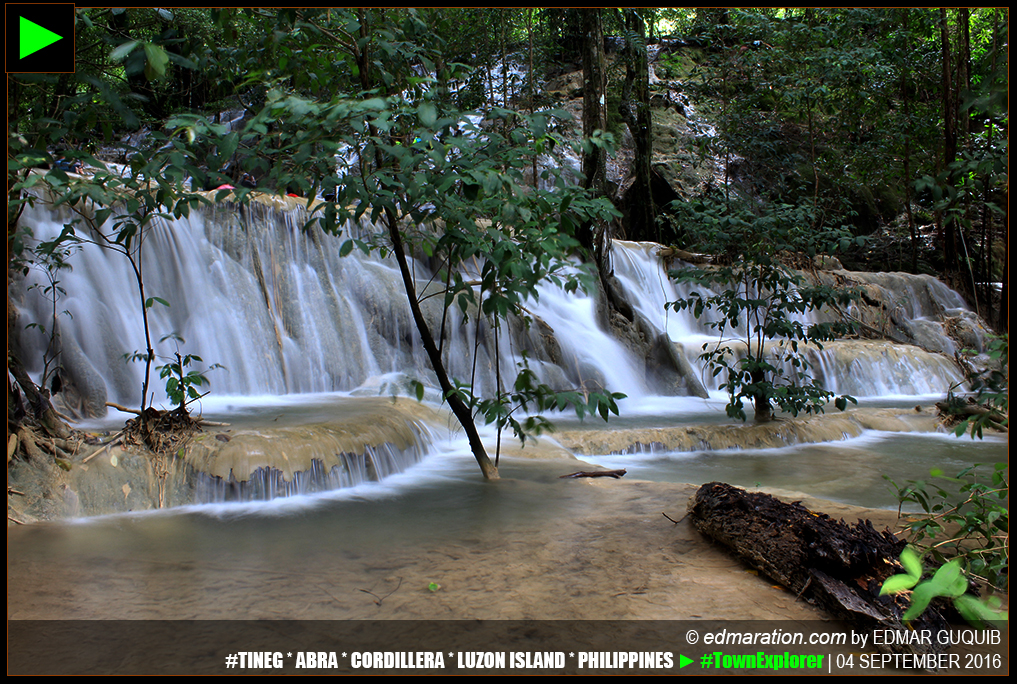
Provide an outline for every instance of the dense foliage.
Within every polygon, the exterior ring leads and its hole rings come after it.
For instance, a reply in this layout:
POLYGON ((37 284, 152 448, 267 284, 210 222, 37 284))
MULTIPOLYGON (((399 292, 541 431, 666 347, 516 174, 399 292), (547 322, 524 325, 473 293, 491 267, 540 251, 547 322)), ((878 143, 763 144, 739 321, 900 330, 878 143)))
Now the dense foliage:
MULTIPOLYGON (((675 311, 690 310, 698 319, 707 314, 717 318, 709 325, 718 330, 718 341, 704 345, 701 358, 709 364, 714 376, 723 375, 721 386, 728 394, 727 414, 745 421, 743 399, 753 403, 756 422, 770 421, 774 405, 789 414, 821 413, 832 395, 812 378, 805 344, 822 351, 822 343, 852 331, 848 323, 810 322, 807 316, 829 304, 846 306, 858 295, 849 289, 808 284, 795 268, 794 258, 800 255, 810 257, 830 249, 847 236, 837 233, 816 234, 809 229, 812 207, 775 204, 762 213, 745 209, 736 212, 725 202, 705 202, 683 208, 688 231, 714 254, 724 255, 724 264, 701 268, 686 268, 670 273, 675 279, 704 288, 693 291, 689 297, 669 304, 675 311)), ((837 397, 835 403, 842 411, 851 397, 837 397)))
POLYGON ((932 271, 943 275, 976 300, 985 316, 996 310, 1004 327, 1006 292, 998 309, 988 283, 1002 280, 1006 289, 1005 221, 1008 131, 1006 59, 1007 21, 1006 10, 854 9, 809 9, 726 10, 691 27, 703 52, 689 78, 689 87, 717 124, 717 137, 702 139, 702 153, 724 158, 725 194, 732 199, 814 205, 814 227, 847 225, 856 235, 870 236, 869 249, 846 255, 849 265, 886 270, 932 271))

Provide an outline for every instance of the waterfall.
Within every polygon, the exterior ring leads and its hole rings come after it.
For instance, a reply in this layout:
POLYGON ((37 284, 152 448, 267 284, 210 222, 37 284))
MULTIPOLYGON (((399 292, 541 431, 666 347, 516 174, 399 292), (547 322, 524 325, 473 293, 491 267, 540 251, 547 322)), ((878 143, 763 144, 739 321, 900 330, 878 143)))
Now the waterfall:
MULTIPOLYGON (((964 380, 959 368, 943 353, 952 355, 957 346, 947 334, 945 322, 971 330, 972 347, 980 348, 984 333, 974 315, 967 310, 958 294, 932 277, 906 274, 864 273, 839 271, 840 280, 863 286, 874 297, 888 303, 894 320, 908 337, 922 342, 923 348, 880 341, 842 340, 823 343, 823 348, 807 346, 804 353, 817 383, 830 391, 858 396, 899 396, 941 394, 964 380)), ((687 298, 695 288, 706 295, 711 294, 708 288, 675 282, 668 277, 661 258, 655 254, 657 244, 619 241, 613 241, 612 265, 626 297, 642 317, 659 332, 664 333, 698 365, 704 384, 715 391, 722 380, 712 376, 697 357, 704 344, 718 343, 718 332, 708 324, 721 319, 707 311, 699 320, 689 311, 664 310, 665 303, 687 298)), ((812 311, 801 316, 800 321, 806 325, 832 319, 830 312, 812 311)), ((850 312, 860 319, 870 317, 855 305, 850 312)), ((740 331, 729 331, 729 336, 737 337, 740 331)), ((789 375, 795 371, 788 366, 785 370, 789 375)))
MULTIPOLYGON (((255 201, 246 206, 225 203, 194 212, 189 219, 157 220, 145 234, 142 263, 147 295, 169 303, 152 305, 150 326, 158 358, 169 359, 178 351, 203 358, 199 368, 222 365, 207 374, 215 395, 272 395, 319 392, 350 392, 362 386, 378 386, 378 376, 411 378, 435 386, 412 320, 394 259, 358 253, 339 257, 340 240, 304 226, 309 216, 300 202, 255 201)), ((446 362, 453 377, 473 383, 478 394, 491 396, 499 369, 508 388, 524 358, 540 379, 557 389, 605 388, 637 397, 648 394, 646 361, 602 328, 592 294, 566 293, 547 282, 540 287, 538 300, 525 304, 533 319, 526 325, 514 320, 503 326, 495 355, 494 331, 487 320, 463 320, 457 306, 450 309, 445 344, 446 362)), ((123 355, 145 350, 138 286, 125 256, 93 244, 83 244, 67 259, 72 268, 60 272, 57 324, 65 380, 87 395, 94 412, 107 400, 134 405, 140 398, 144 364, 126 361, 123 355)), ((945 357, 913 347, 847 340, 808 351, 817 379, 830 390, 868 396, 937 394, 962 380, 958 369, 945 357)), ((697 367, 708 389, 717 389, 717 382, 697 358, 703 345, 717 341, 716 331, 688 312, 665 311, 664 303, 688 296, 691 286, 674 282, 667 276, 653 244, 615 241, 611 261, 622 292, 642 319, 680 348, 697 367)), ((960 297, 932 278, 899 274, 847 274, 900 302, 894 314, 903 326, 922 331, 922 338, 948 354, 956 348, 936 316, 964 314, 960 297)), ((52 304, 41 295, 46 282, 41 271, 34 269, 11 290, 20 314, 18 341, 22 350, 45 350, 48 335, 33 324, 53 330, 52 304)), ((21 219, 38 241, 57 237, 71 216, 38 203, 21 219)), ((437 332, 442 313, 441 297, 426 297, 421 306, 437 332)), ((424 261, 412 260, 419 291, 426 294, 433 273, 424 261)), ((41 352, 23 354, 32 372, 41 373, 41 352)), ((346 225, 344 238, 372 227, 346 225)), ((157 404, 167 402, 157 387, 157 404)))
MULTIPOLYGON (((182 478, 178 503, 273 497, 316 492, 384 478, 415 465, 433 448, 430 429, 446 434, 448 417, 414 415, 407 405, 428 409, 440 403, 440 394, 413 321, 395 260, 377 253, 338 256, 342 240, 377 232, 371 224, 345 225, 339 238, 305 226, 310 216, 299 200, 262 198, 244 206, 226 202, 193 211, 188 219, 156 220, 145 233, 141 256, 147 297, 165 300, 150 307, 150 327, 160 365, 178 352, 202 357, 197 369, 222 366, 207 373, 218 406, 314 401, 322 404, 285 412, 288 423, 204 435, 189 444, 181 461, 195 473, 193 483, 182 478), (412 380, 424 383, 428 402, 393 405, 392 394, 408 394, 412 380)), ((537 299, 525 302, 526 320, 503 320, 497 333, 489 320, 454 306, 447 312, 443 353, 451 377, 472 385, 479 396, 492 396, 499 380, 509 390, 522 363, 555 390, 606 389, 640 399, 631 408, 636 413, 655 405, 654 394, 689 392, 704 396, 705 389, 660 381, 675 370, 666 364, 685 365, 683 377, 699 375, 708 390, 718 391, 720 382, 697 356, 718 338, 707 311, 701 319, 665 308, 665 304, 689 296, 693 287, 669 279, 655 244, 615 241, 610 255, 614 278, 637 318, 629 324, 616 315, 610 332, 597 293, 568 293, 548 281, 540 284, 537 299)), ((134 272, 124 255, 85 241, 67 257, 70 268, 57 271, 56 310, 44 291, 53 285, 38 264, 13 278, 8 294, 17 311, 11 347, 39 381, 53 330, 63 386, 61 409, 103 416, 107 401, 138 406, 144 365, 124 358, 146 348, 140 298, 134 272)), ((836 273, 819 275, 853 282, 887 305, 870 310, 859 305, 849 312, 870 327, 892 323, 897 334, 920 339, 924 348, 885 341, 840 340, 806 352, 816 382, 832 391, 862 397, 942 394, 963 376, 947 354, 957 346, 944 330, 966 332, 976 346, 981 327, 956 294, 932 278, 895 274, 836 273)), ((428 259, 410 258, 424 317, 435 334, 442 328, 443 297, 428 259)), ((76 215, 38 202, 23 213, 22 222, 36 241, 54 240, 76 215)), ((170 406, 155 372, 152 387, 156 406, 170 406)), ((801 322, 823 321, 827 312, 811 312, 801 322)), ((114 477, 126 468, 112 464, 102 470, 114 477)), ((123 498, 117 505, 146 507, 123 498)))
MULTIPOLYGON (((178 352, 200 356, 199 368, 222 365, 206 374, 216 395, 272 395, 319 392, 350 392, 361 386, 383 384, 370 379, 397 373, 436 387, 411 316, 395 259, 359 253, 339 257, 340 241, 373 227, 346 225, 339 240, 315 228, 304 230, 308 211, 298 202, 275 200, 240 206, 228 202, 192 212, 188 219, 156 220, 146 232, 141 252, 146 296, 165 301, 149 308, 151 331, 159 366, 178 352)), ((526 303, 532 322, 508 321, 498 337, 499 355, 494 354, 495 334, 487 319, 464 319, 458 307, 451 307, 446 327, 445 356, 450 375, 488 397, 495 391, 499 357, 503 387, 510 387, 524 359, 540 380, 557 389, 600 388, 640 393, 641 362, 600 328, 596 319, 594 298, 584 293, 569 294, 544 283, 538 301, 526 303)), ((125 355, 145 350, 145 333, 137 284, 126 257, 96 244, 83 244, 67 259, 72 268, 61 272, 57 322, 64 381, 87 394, 90 413, 103 413, 105 400, 136 406, 143 381, 144 363, 125 361, 125 355)), ((38 326, 53 330, 52 304, 41 295, 45 280, 41 270, 33 269, 12 288, 12 297, 20 311, 19 344, 30 372, 42 372, 41 350, 47 348, 47 336, 38 326)), ((53 240, 73 216, 38 202, 21 217, 36 241, 53 240)), ((440 327, 443 298, 430 296, 432 272, 424 261, 411 259, 423 311, 436 335, 440 327)), ((167 403, 158 382, 152 382, 157 405, 167 403)))

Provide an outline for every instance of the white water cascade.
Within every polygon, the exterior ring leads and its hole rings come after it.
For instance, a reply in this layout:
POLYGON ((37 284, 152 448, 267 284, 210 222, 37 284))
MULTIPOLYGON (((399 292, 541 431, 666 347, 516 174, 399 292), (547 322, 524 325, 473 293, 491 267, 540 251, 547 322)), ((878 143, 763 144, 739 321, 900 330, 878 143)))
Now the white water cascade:
MULTIPOLYGON (((147 296, 168 302, 150 307, 150 326, 159 366, 178 352, 200 356, 205 366, 222 365, 207 374, 214 394, 259 395, 353 391, 377 376, 401 374, 436 388, 411 317, 395 260, 355 252, 341 259, 338 253, 340 241, 317 230, 302 231, 307 215, 304 207, 279 200, 275 205, 256 201, 245 207, 227 203, 172 222, 157 221, 145 235, 141 258, 147 296)), ((139 288, 127 258, 95 244, 83 244, 67 259, 72 268, 59 272, 61 293, 54 327, 52 303, 41 295, 46 283, 42 269, 32 269, 24 281, 15 285, 13 297, 20 310, 20 345, 31 372, 42 372, 41 352, 48 344, 48 331, 57 330, 65 379, 87 398, 86 413, 103 413, 105 400, 136 406, 140 398, 145 364, 125 360, 125 355, 146 349, 139 288)), ((540 299, 527 305, 535 318, 530 326, 510 325, 500 335, 502 384, 509 387, 525 354, 539 379, 558 389, 617 387, 641 395, 642 364, 598 325, 594 298, 583 294, 568 294, 543 284, 540 299)), ((485 319, 464 321, 455 306, 446 327, 445 356, 451 375, 488 396, 495 389, 494 333, 485 319)), ((39 242, 54 239, 71 218, 40 205, 27 210, 22 220, 39 242)), ((441 316, 441 297, 423 297, 422 306, 437 332, 441 316)), ((425 263, 413 261, 419 291, 425 293, 432 273, 425 263)), ((166 400, 159 388, 154 387, 157 404, 166 400)), ((369 385, 390 387, 392 383, 371 380, 369 385)), ((361 228, 347 225, 344 238, 361 228)))
MULTIPOLYGON (((307 211, 297 203, 278 200, 241 207, 229 203, 193 214, 190 219, 156 223, 146 235, 142 251, 146 294, 168 302, 151 306, 151 329, 159 358, 168 360, 178 350, 223 367, 207 373, 214 393, 246 396, 352 391, 376 377, 400 373, 435 387, 411 318, 395 261, 356 253, 340 258, 339 241, 316 230, 302 231, 307 211)), ((145 349, 138 285, 124 255, 86 243, 68 258, 71 269, 61 271, 56 323, 66 379, 89 399, 91 412, 101 412, 102 402, 138 403, 144 364, 126 361, 124 355, 145 349)), ((549 284, 541 285, 539 301, 527 304, 535 319, 529 326, 514 325, 500 335, 502 384, 510 384, 524 353, 540 379, 558 389, 604 387, 633 396, 646 396, 648 368, 638 354, 605 331, 593 296, 566 293, 549 284)), ((940 394, 962 378, 953 363, 944 356, 901 345, 845 341, 810 353, 818 380, 834 391, 866 396, 940 394)), ((711 390, 717 383, 696 359, 703 345, 715 341, 717 332, 687 312, 665 311, 665 303, 688 295, 689 286, 669 280, 652 243, 614 242, 613 269, 626 298, 643 319, 683 349, 711 390)), ((480 394, 491 394, 496 382, 492 331, 486 321, 462 321, 453 310, 445 345, 447 362, 454 377, 474 384, 480 394)), ((900 274, 872 274, 872 281, 900 289, 905 319, 930 338, 934 314, 962 307, 958 295, 934 280, 900 274)), ((43 295, 43 271, 34 268, 11 292, 21 312, 20 346, 24 350, 43 350, 53 326, 52 304, 43 295)), ((39 204, 22 218, 38 241, 53 239, 70 218, 39 204)), ((425 315, 437 324, 441 317, 440 297, 424 298, 425 315)), ((418 260, 413 264, 422 293, 432 272, 418 260)), ((31 371, 41 372, 41 351, 24 353, 31 371)), ((940 331, 942 351, 951 352, 954 344, 940 331)))
MULTIPOLYGON (((926 348, 882 342, 843 340, 824 343, 822 349, 806 347, 805 354, 818 384, 834 392, 869 397, 937 395, 964 381, 960 371, 950 359, 937 351, 952 354, 956 347, 938 320, 947 313, 970 321, 960 296, 932 277, 903 274, 874 274, 841 272, 847 278, 868 286, 895 291, 907 308, 900 313, 908 330, 920 330, 926 348)), ((658 332, 666 334, 700 370, 700 376, 706 388, 715 390, 719 383, 698 358, 704 346, 718 343, 718 332, 708 324, 719 319, 708 311, 698 320, 690 311, 665 310, 665 303, 687 298, 694 289, 712 295, 708 288, 677 282, 669 278, 661 258, 654 254, 660 247, 653 243, 613 241, 612 257, 614 273, 627 299, 642 318, 658 332)), ((830 314, 816 310, 803 315, 801 322, 806 325, 820 321, 830 314)), ((729 331, 726 340, 737 335, 737 331, 729 331)))

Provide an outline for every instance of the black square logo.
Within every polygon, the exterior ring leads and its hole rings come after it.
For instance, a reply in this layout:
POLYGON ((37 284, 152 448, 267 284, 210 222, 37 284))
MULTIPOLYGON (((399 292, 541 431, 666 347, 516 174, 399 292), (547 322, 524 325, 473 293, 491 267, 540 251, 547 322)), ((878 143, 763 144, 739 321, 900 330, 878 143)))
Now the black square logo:
POLYGON ((6 73, 61 73, 74 71, 74 30, 75 4, 6 4, 5 8, 6 30, 6 73))

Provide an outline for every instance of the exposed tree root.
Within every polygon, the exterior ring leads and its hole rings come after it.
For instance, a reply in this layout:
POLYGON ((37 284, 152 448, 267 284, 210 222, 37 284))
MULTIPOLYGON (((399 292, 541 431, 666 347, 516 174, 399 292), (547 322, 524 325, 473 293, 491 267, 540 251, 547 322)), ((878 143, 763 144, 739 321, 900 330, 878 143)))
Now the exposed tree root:
POLYGON ((193 418, 186 410, 180 408, 169 411, 161 411, 149 407, 138 418, 127 421, 123 433, 123 444, 143 446, 158 454, 173 453, 186 444, 195 433, 200 431, 200 419, 193 418))
POLYGON ((38 447, 34 432, 28 427, 23 426, 17 432, 18 436, 19 450, 27 459, 34 459, 41 460, 46 458, 45 453, 38 447))

